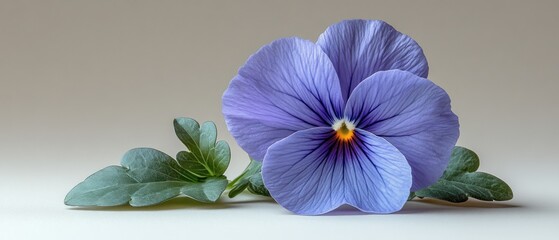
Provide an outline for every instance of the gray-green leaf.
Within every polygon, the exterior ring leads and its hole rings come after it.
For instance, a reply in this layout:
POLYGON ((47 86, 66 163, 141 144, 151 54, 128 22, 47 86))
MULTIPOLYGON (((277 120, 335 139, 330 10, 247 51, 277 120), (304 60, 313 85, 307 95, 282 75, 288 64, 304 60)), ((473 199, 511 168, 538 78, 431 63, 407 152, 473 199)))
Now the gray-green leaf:
POLYGON ((226 141, 218 141, 216 144, 217 132, 214 122, 204 122, 201 127, 196 120, 189 118, 177 118, 174 122, 175 131, 178 137, 185 145, 189 151, 182 151, 177 154, 177 159, 180 165, 196 176, 201 177, 215 177, 223 175, 229 164, 230 160, 230 148, 226 141))
POLYGON ((180 195, 184 195, 203 202, 215 202, 226 188, 228 182, 224 176, 212 177, 201 180, 182 167, 171 157, 157 150, 148 148, 136 148, 126 153, 121 162, 122 166, 109 166, 95 173, 73 188, 65 198, 65 204, 72 206, 115 206, 129 203, 132 206, 148 206, 160 203, 180 195))
POLYGON ((453 150, 448 167, 439 181, 428 187, 410 194, 410 200, 414 196, 422 198, 427 197, 439 199, 452 202, 465 202, 470 197, 486 201, 502 201, 512 199, 513 195, 512 189, 502 180, 490 174, 482 172, 476 172, 479 166, 479 157, 472 151, 463 147, 456 146, 453 150))
POLYGON ((242 192, 247 188, 251 193, 264 196, 270 196, 270 194, 266 188, 262 180, 261 169, 263 163, 251 159, 250 163, 240 176, 235 179, 229 184, 232 188, 228 195, 231 198, 233 198, 242 192))

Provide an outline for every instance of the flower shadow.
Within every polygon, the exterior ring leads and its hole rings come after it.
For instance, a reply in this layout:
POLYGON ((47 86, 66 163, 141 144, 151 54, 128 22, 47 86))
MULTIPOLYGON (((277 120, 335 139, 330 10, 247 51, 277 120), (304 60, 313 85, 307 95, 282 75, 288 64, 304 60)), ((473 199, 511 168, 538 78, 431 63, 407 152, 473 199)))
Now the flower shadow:
POLYGON ((330 212, 323 214, 323 216, 347 216, 366 215, 371 215, 368 213, 366 213, 359 210, 349 205, 343 205, 330 212))
POLYGON ((253 203, 276 203, 270 198, 259 198, 247 200, 237 200, 225 199, 225 197, 213 203, 206 203, 197 201, 185 196, 180 196, 156 205, 141 207, 133 207, 129 205, 114 206, 108 207, 69 207, 68 210, 83 211, 160 211, 184 209, 214 210, 221 209, 228 209, 244 207, 243 205, 253 203))
POLYGON ((434 199, 415 199, 417 200, 408 201, 404 207, 401 211, 397 212, 397 214, 411 214, 418 213, 441 212, 465 212, 470 211, 473 209, 477 209, 481 211, 492 209, 515 208, 522 208, 525 206, 506 202, 488 201, 482 201, 474 199, 471 199, 465 202, 459 203, 453 203, 445 201, 434 199))
MULTIPOLYGON (((502 202, 497 202, 483 201, 472 199, 462 203, 454 203, 433 199, 417 199, 412 201, 408 201, 403 208, 403 209, 397 212, 393 213, 398 215, 403 214, 431 213, 440 212, 472 212, 473 209, 477 209, 481 211, 493 209, 514 208, 525 208, 521 205, 502 202)), ((367 215, 371 214, 362 212, 355 208, 349 205, 343 205, 335 210, 325 214, 322 216, 346 216, 367 215)))

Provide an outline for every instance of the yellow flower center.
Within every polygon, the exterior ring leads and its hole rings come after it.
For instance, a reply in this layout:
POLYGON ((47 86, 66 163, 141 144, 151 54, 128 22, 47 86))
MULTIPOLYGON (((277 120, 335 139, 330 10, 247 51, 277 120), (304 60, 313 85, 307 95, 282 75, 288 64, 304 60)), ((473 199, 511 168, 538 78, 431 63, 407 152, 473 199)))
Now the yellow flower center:
POLYGON ((339 140, 344 141, 349 141, 353 138, 355 126, 350 122, 346 120, 340 120, 335 123, 332 127, 336 132, 336 135, 339 140))

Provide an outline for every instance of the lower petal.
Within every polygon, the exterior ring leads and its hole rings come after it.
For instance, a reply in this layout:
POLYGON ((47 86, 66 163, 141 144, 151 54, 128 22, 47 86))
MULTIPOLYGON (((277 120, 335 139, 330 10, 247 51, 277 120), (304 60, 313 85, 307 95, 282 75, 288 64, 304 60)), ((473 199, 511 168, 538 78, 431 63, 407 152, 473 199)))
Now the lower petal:
POLYGON ((332 128, 320 127, 296 132, 288 137, 275 143, 269 148, 263 163, 262 173, 264 182, 273 198, 281 205, 287 209, 299 214, 313 215, 326 213, 344 204, 349 204, 365 212, 386 213, 397 211, 402 207, 407 198, 411 184, 411 171, 404 156, 393 146, 385 140, 363 130, 356 130, 355 138, 350 141, 339 141, 336 137, 335 132, 332 128))
POLYGON ((350 155, 345 157, 345 168, 344 176, 346 188, 346 202, 351 205, 365 212, 380 213, 389 213, 397 211, 401 209, 407 200, 412 182, 411 169, 404 155, 390 143, 384 139, 364 130, 356 129, 355 139, 350 146, 350 155))
POLYGON ((343 161, 339 160, 334 138, 334 131, 327 127, 321 127, 296 132, 284 139, 277 142, 270 146, 263 162, 262 171, 263 180, 271 195, 277 202, 285 208, 298 214, 315 215, 328 212, 344 204, 343 161))

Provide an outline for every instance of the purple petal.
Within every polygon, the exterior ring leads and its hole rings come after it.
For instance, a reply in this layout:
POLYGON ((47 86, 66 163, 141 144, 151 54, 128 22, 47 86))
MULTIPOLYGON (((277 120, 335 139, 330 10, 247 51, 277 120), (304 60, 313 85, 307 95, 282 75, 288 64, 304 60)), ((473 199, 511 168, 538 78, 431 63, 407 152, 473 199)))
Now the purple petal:
POLYGON ((357 127, 368 131, 380 137, 384 138, 397 148, 405 156, 412 168, 413 182, 412 191, 426 187, 437 181, 443 173, 449 161, 451 152, 459 136, 459 126, 458 117, 451 111, 450 98, 444 90, 428 80, 405 71, 395 70, 377 72, 357 86, 350 97, 346 106, 345 114, 357 127))
POLYGON ((399 32, 387 23, 377 20, 346 20, 328 27, 324 33, 319 37, 317 43, 330 58, 338 74, 341 84, 342 94, 345 100, 347 100, 356 86, 367 77, 378 71, 397 69, 408 71, 422 77, 427 77, 428 73, 428 66, 427 61, 420 46, 410 37, 399 32))
POLYGON ((365 212, 386 213, 397 211, 402 207, 408 197, 411 184, 411 170, 404 156, 393 146, 385 140, 365 131, 357 129, 353 139, 347 142, 338 141, 332 128, 321 127, 296 132, 288 137, 272 145, 269 149, 263 163, 262 174, 264 182, 272 196, 278 203, 287 209, 299 214, 314 215, 328 212, 344 204, 349 204, 365 212))
POLYGON ((262 160, 268 147, 275 142, 286 137, 296 131, 319 126, 331 126, 334 120, 339 118, 342 114, 344 106, 337 76, 331 62, 322 50, 312 42, 295 38, 279 39, 262 48, 258 52, 251 56, 230 84, 223 97, 223 112, 229 130, 239 145, 255 159, 262 160))

